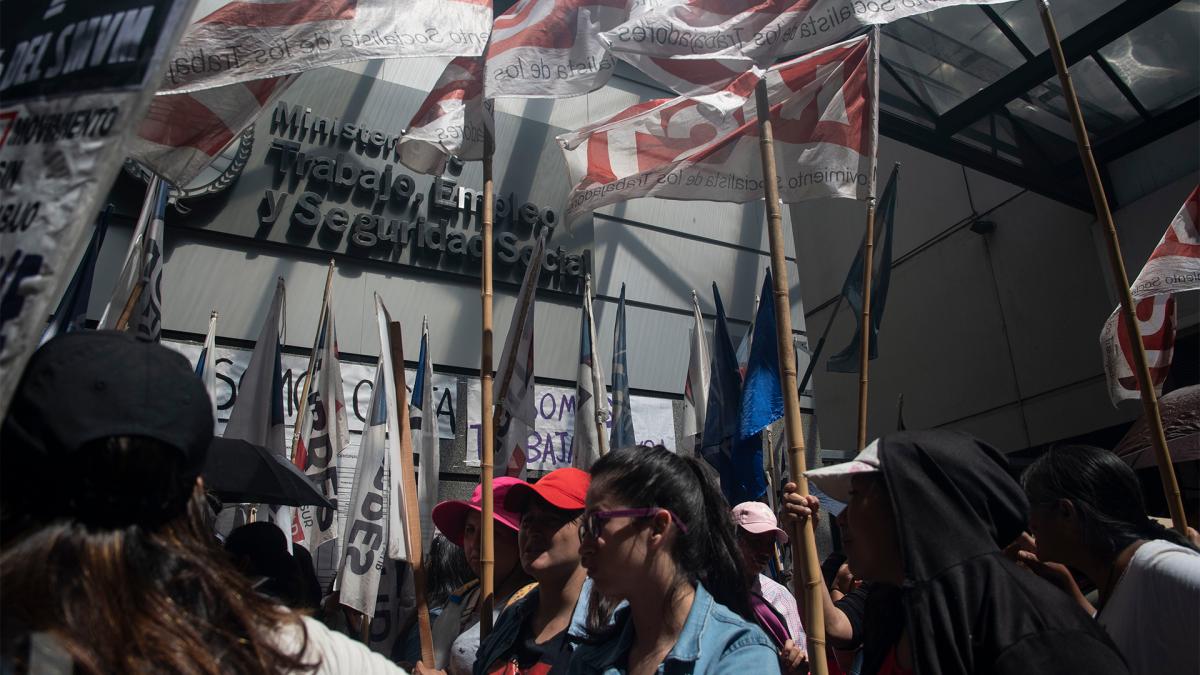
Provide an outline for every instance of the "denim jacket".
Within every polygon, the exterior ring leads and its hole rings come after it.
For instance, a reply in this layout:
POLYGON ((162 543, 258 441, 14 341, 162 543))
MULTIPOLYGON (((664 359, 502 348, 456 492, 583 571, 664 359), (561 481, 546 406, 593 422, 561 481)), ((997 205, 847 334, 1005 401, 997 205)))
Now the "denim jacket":
MULTIPOLYGON (((521 629, 527 618, 538 608, 539 589, 535 587, 525 595, 511 604, 500 614, 492 631, 480 646, 473 669, 473 675, 484 675, 491 664, 509 654, 520 637, 521 629)), ((586 625, 592 582, 589 576, 583 583, 567 632, 570 639, 577 641, 586 636, 586 625)))
MULTIPOLYGON (((745 620, 714 600, 705 587, 697 584, 693 603, 679 637, 656 672, 666 675, 733 673, 745 675, 776 675, 780 672, 778 656, 769 637, 757 626, 745 620)), ((567 675, 621 675, 625 672, 627 656, 634 639, 633 626, 628 607, 617 610, 613 624, 616 631, 613 638, 601 644, 583 644, 576 648, 567 675)))

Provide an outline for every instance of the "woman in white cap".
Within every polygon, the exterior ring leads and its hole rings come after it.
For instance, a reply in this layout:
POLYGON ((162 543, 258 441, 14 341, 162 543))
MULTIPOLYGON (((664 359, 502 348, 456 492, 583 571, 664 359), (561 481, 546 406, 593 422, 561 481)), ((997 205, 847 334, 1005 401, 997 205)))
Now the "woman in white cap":
POLYGON ((767 504, 755 500, 738 504, 732 511, 733 520, 737 530, 737 539, 750 592, 750 603, 758 624, 771 637, 780 653, 781 669, 787 672, 798 672, 807 667, 806 638, 794 595, 785 587, 764 574, 775 557, 776 545, 787 545, 789 536, 780 528, 775 515, 767 504))

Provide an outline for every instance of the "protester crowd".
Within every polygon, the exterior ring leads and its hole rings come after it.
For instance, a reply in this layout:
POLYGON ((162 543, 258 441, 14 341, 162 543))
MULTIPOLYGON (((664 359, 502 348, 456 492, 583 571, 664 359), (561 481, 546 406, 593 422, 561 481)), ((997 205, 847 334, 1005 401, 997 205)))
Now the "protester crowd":
MULTIPOLYGON (((427 554, 434 664, 421 663, 416 629, 388 656, 370 650, 316 581, 311 557, 271 523, 249 523, 218 540, 200 472, 213 434, 212 408, 205 389, 182 356, 122 333, 91 331, 58 336, 34 353, 0 430, 0 672, 375 673, 401 672, 466 674, 802 673, 808 671, 808 632, 777 555, 797 526, 821 518, 821 501, 789 484, 782 493, 782 524, 766 502, 727 503, 709 463, 655 446, 612 449, 587 471, 563 467, 531 483, 503 476, 493 480, 494 590, 490 632, 481 631, 482 485, 469 499, 442 502, 431 515, 440 534, 427 554)), ((1133 470, 1106 450, 1084 447, 1053 448, 1016 478, 1001 452, 968 435, 947 430, 890 433, 868 446, 853 461, 807 472, 810 481, 845 507, 836 515, 843 557, 827 560, 826 583, 818 583, 830 672, 865 674, 1047 673, 1200 673, 1200 556, 1194 540, 1165 529, 1148 516, 1133 470)))

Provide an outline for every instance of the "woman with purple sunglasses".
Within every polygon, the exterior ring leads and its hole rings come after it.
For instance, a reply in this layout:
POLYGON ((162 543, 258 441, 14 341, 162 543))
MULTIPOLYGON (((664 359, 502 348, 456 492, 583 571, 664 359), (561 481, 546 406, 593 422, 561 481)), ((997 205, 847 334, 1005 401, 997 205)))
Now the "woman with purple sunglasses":
POLYGON ((639 446, 612 451, 595 462, 580 531, 582 563, 594 583, 588 627, 589 638, 576 649, 567 672, 571 674, 638 675, 671 671, 699 674, 724 672, 779 673, 779 662, 770 639, 753 623, 747 585, 728 505, 701 460, 677 455, 660 446, 649 448, 639 446), (614 614, 605 610, 626 601, 614 614))

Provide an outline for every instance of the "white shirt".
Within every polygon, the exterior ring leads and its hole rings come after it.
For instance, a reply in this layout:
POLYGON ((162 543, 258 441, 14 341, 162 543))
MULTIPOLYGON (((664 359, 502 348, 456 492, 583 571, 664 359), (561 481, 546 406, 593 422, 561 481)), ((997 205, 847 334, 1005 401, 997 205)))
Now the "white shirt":
POLYGON ((297 624, 289 624, 278 632, 278 646, 287 654, 297 654, 306 636, 307 643, 302 659, 305 663, 321 662, 314 672, 318 675, 406 675, 406 671, 379 654, 370 650, 367 646, 340 633, 333 631, 314 619, 303 617, 304 636, 297 624))
POLYGON ((805 651, 807 638, 803 628, 795 597, 786 587, 776 582, 767 576, 760 573, 756 581, 756 588, 750 589, 757 592, 783 616, 789 633, 796 646, 805 651))
POLYGON ((1132 675, 1157 675, 1200 672, 1200 553, 1162 540, 1153 540, 1145 543, 1136 550, 1126 570, 1117 583, 1110 598, 1097 617, 1125 658, 1132 675))

